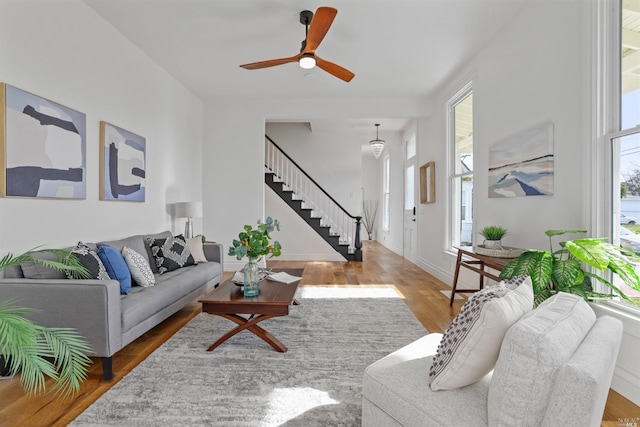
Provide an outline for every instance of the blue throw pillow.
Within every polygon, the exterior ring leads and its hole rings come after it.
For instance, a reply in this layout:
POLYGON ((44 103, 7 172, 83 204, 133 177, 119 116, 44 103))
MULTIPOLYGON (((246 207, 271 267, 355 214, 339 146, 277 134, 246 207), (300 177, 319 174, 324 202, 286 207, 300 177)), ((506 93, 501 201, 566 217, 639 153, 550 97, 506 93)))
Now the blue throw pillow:
POLYGON ((120 293, 123 295, 127 295, 131 289, 131 274, 124 258, 118 250, 108 245, 100 245, 99 249, 97 253, 104 265, 107 272, 112 279, 117 279, 120 283, 120 293))

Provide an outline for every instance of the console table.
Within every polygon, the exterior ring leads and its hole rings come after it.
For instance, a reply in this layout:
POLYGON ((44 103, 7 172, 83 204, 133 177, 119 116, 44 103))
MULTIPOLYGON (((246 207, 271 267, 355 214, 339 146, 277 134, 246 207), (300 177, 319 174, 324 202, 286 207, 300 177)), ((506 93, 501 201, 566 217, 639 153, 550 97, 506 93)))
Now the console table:
POLYGON ((485 270, 485 267, 500 271, 510 262, 514 259, 510 258, 500 258, 483 255, 476 253, 473 247, 455 247, 458 251, 453 284, 450 301, 450 306, 453 305, 454 298, 456 293, 473 293, 483 289, 484 281, 484 276, 496 281, 501 281, 498 277, 491 273, 485 270), (479 274, 479 289, 457 289, 457 284, 459 275, 460 267, 464 267, 479 274))

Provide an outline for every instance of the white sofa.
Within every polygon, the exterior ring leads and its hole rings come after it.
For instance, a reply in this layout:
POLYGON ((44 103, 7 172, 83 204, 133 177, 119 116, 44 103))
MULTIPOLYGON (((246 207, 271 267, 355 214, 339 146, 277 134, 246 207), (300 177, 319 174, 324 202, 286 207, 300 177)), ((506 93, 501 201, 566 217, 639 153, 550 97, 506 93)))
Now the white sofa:
POLYGON ((459 389, 432 391, 428 385, 430 365, 443 334, 430 334, 402 348, 367 367, 363 379, 362 425, 366 427, 389 426, 509 426, 573 426, 580 427, 600 425, 622 336, 622 322, 607 316, 597 318, 588 303, 575 295, 559 293, 522 317, 506 332, 494 370, 476 383, 459 389))

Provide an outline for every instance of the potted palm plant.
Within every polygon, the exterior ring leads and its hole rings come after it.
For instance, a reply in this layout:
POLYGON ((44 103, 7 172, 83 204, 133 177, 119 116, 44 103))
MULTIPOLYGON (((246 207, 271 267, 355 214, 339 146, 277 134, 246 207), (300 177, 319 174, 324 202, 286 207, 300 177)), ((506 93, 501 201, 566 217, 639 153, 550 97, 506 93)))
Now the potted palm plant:
POLYGON ((507 279, 527 275, 531 277, 534 291, 534 302, 536 306, 556 293, 561 291, 579 295, 586 299, 603 298, 611 298, 612 294, 595 293, 591 285, 592 279, 601 282, 621 298, 633 304, 640 305, 640 300, 630 298, 616 285, 600 275, 583 269, 583 265, 592 267, 599 271, 609 271, 618 275, 631 289, 640 291, 640 279, 634 267, 640 262, 640 258, 624 248, 611 244, 600 238, 588 238, 562 241, 558 250, 553 249, 552 237, 570 234, 586 233, 586 230, 548 230, 544 233, 549 237, 549 251, 526 251, 509 263, 501 272, 500 279, 507 279))
MULTIPOLYGON (((86 377, 87 366, 92 362, 85 354, 90 350, 88 343, 71 328, 48 328, 33 323, 26 318, 33 310, 15 306, 13 301, 0 301, 0 353, 5 361, 1 363, 10 377, 20 371, 20 384, 28 394, 37 394, 45 391, 45 381, 47 376, 54 380, 53 390, 62 397, 67 397, 77 392, 81 383, 86 377)), ((29 262, 40 264, 63 271, 69 271, 80 277, 87 277, 89 272, 68 251, 53 249, 29 250, 15 257, 10 252, 0 260, 0 271, 10 267, 29 262), (37 253, 52 253, 58 258, 57 262, 39 258, 37 253)))

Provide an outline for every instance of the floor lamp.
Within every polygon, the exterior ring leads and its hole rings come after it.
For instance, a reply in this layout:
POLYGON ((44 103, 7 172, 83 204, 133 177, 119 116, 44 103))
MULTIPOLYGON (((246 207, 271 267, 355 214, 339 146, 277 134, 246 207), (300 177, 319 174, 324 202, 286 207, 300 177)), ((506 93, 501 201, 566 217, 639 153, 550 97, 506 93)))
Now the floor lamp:
POLYGON ((176 218, 187 218, 185 226, 184 238, 190 238, 194 236, 193 232, 193 228, 192 217, 202 217, 203 211, 201 202, 180 202, 174 204, 174 210, 176 218))

